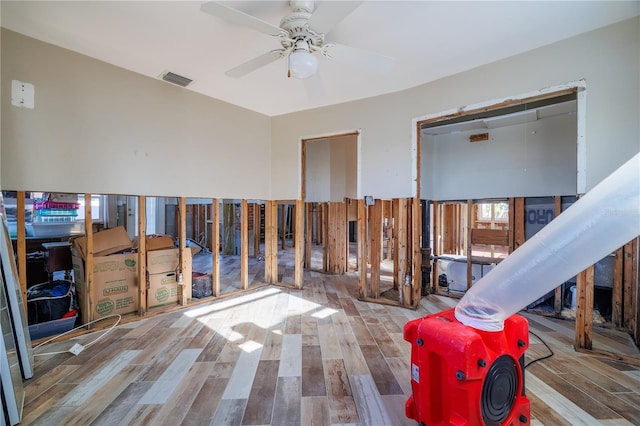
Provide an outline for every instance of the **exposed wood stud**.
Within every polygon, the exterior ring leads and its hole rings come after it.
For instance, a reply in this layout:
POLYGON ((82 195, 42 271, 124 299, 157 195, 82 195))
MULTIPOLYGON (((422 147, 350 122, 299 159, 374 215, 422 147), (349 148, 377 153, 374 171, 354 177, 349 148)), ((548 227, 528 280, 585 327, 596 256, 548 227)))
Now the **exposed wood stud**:
POLYGON ((294 277, 295 286, 299 289, 303 288, 304 267, 305 249, 305 234, 304 230, 305 212, 305 205, 304 200, 297 200, 294 211, 295 211, 295 230, 294 239, 295 254, 294 277))
POLYGON ((357 228, 358 262, 359 284, 358 288, 359 298, 362 299, 368 297, 367 288, 367 260, 366 256, 367 250, 367 209, 363 199, 358 199, 357 202, 358 211, 357 218, 357 228))
POLYGON ((241 261, 240 275, 241 287, 243 290, 247 290, 249 286, 248 273, 249 242, 248 231, 248 226, 249 222, 248 218, 249 214, 248 203, 247 199, 241 199, 241 257, 240 261, 241 261))
POLYGON ((432 224, 433 246, 433 250, 434 259, 432 269, 432 283, 435 293, 438 294, 440 293, 439 279, 438 264, 436 257, 441 254, 438 248, 439 246, 439 216, 440 206, 438 201, 432 201, 432 224))
POLYGON ((27 295, 26 296, 27 286, 27 270, 26 247, 26 223, 25 204, 25 191, 18 191, 16 200, 17 238, 16 248, 17 250, 17 258, 18 276, 19 284, 25 311, 28 312, 27 295))
POLYGON ((577 298, 575 332, 575 343, 576 347, 586 349, 592 349, 593 306, 594 286, 594 265, 592 265, 577 275, 576 283, 577 291, 577 298))
POLYGON ((515 235, 514 231, 515 223, 515 198, 509 198, 509 217, 508 222, 509 242, 508 253, 511 254, 514 250, 514 241, 515 235))
POLYGON ((313 239, 313 203, 306 203, 306 214, 305 241, 305 245, 304 268, 311 268, 312 241, 313 239))
POLYGON ((281 243, 281 248, 283 251, 286 247, 286 206, 287 205, 284 204, 280 205, 281 217, 280 225, 281 243))
POLYGON ((260 248, 261 240, 261 206, 257 203, 252 204, 253 212, 253 219, 254 241, 254 257, 259 257, 261 252, 260 248))
POLYGON ((382 227, 382 200, 377 200, 374 205, 370 206, 369 224, 370 234, 370 250, 371 256, 370 260, 371 266, 370 297, 377 299, 380 297, 380 274, 382 227))
POLYGON ((391 200, 384 200, 383 203, 383 225, 386 221, 386 231, 385 235, 386 241, 386 247, 385 260, 391 261, 393 252, 393 224, 391 211, 392 209, 391 200))
MULTIPOLYGON (((560 286, 556 287, 554 297, 554 311, 557 315, 561 313, 562 309, 563 296, 562 289, 563 287, 562 284, 560 286)), ((559 216, 562 210, 561 196, 554 196, 554 217, 559 216)))
POLYGON ((220 296, 220 230, 219 226, 220 218, 220 203, 218 198, 214 198, 212 201, 212 290, 214 298, 220 296))
POLYGON ((324 245, 324 203, 316 203, 317 218, 316 219, 316 244, 325 246, 324 245))
POLYGON ((411 230, 411 242, 412 252, 411 256, 412 268, 412 295, 411 302, 405 298, 405 306, 412 306, 417 309, 422 297, 422 273, 421 269, 422 263, 422 254, 420 242, 420 239, 422 231, 422 215, 421 211, 422 205, 421 201, 418 196, 412 199, 411 221, 412 225, 411 230))
MULTIPOLYGON (((186 249, 187 251, 186 242, 186 197, 179 197, 179 210, 180 216, 179 239, 180 272, 183 274, 187 271, 186 249)), ((185 285, 180 284, 178 287, 178 303, 182 306, 186 306, 187 304, 190 293, 185 289, 185 285)), ((185 280, 183 276, 183 284, 185 280)), ((191 282, 190 280, 186 280, 187 282, 191 282)))
POLYGON ((278 231, 277 227, 278 223, 278 205, 277 201, 270 200, 265 203, 265 279, 267 283, 274 284, 278 282, 278 267, 277 262, 278 252, 278 231))
POLYGON ((524 197, 516 197, 515 200, 514 223, 514 250, 521 246, 525 241, 525 212, 524 197))
POLYGON ((623 324, 623 284, 624 246, 615 251, 614 258, 612 292, 612 322, 616 328, 621 328, 623 324))
POLYGON ((322 203, 322 235, 323 257, 323 271, 330 272, 329 265, 329 209, 329 203, 322 203))
MULTIPOLYGON (((85 264, 85 281, 84 285, 85 299, 81 308, 87 313, 86 317, 89 321, 93 320, 93 302, 92 298, 93 282, 93 230, 91 204, 91 194, 84 194, 85 204, 84 208, 85 220, 86 253, 85 264)), ((86 328, 91 329, 90 325, 86 328)))
POLYGON ((147 281, 146 264, 146 196, 138 196, 138 276, 138 301, 139 299, 138 314, 141 316, 145 315, 147 308, 146 285, 147 281))
POLYGON ((397 278, 399 287, 402 288, 408 275, 409 269, 408 258, 409 260, 408 251, 409 246, 408 243, 408 225, 409 227, 408 218, 409 217, 408 210, 408 200, 405 198, 399 198, 398 203, 397 244, 396 247, 398 263, 397 278))
POLYGON ((624 249, 623 296, 623 328, 631 331, 635 330, 636 308, 635 304, 636 300, 636 291, 638 290, 637 263, 637 244, 638 240, 635 239, 625 244, 624 249))

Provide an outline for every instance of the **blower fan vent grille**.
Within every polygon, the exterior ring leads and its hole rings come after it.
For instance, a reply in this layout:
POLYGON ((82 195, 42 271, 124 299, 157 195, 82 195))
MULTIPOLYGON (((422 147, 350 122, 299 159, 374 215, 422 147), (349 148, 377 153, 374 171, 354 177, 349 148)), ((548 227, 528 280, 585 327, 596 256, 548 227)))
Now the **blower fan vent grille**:
POLYGON ((515 362, 509 355, 502 355, 492 364, 485 378, 482 389, 481 398, 481 408, 483 418, 487 426, 499 426, 508 416, 511 412, 516 399, 516 395, 518 387, 518 374, 515 362))

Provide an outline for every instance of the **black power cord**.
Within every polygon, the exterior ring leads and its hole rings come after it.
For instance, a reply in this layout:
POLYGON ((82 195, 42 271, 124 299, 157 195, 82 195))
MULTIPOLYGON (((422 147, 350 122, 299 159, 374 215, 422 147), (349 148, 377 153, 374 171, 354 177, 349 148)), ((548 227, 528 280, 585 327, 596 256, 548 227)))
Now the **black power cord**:
POLYGON ((526 369, 526 368, 535 363, 549 358, 553 356, 554 354, 553 350, 551 349, 547 343, 536 334, 530 330, 529 329, 529 333, 536 337, 536 338, 542 342, 549 352, 549 354, 545 356, 535 359, 527 363, 524 368, 526 369))

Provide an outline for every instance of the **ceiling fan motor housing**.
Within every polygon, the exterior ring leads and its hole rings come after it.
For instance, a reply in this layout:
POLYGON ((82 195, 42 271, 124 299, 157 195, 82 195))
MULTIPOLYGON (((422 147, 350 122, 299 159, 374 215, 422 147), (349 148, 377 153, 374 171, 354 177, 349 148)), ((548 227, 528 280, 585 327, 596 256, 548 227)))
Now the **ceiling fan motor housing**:
POLYGON ((497 332, 478 330, 460 323, 455 317, 453 308, 406 323, 404 330, 404 339, 411 343, 411 378, 412 394, 405 404, 406 416, 416 421, 421 425, 464 425, 471 426, 524 425, 530 423, 530 403, 525 394, 524 356, 529 344, 527 319, 516 314, 504 321, 504 330, 497 332))

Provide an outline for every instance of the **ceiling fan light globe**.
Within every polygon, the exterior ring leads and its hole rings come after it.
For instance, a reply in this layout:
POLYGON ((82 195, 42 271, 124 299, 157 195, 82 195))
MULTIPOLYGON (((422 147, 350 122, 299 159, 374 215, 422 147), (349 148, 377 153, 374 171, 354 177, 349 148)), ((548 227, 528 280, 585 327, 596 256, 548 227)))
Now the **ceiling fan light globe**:
POLYGON ((291 53, 289 58, 291 75, 292 77, 300 79, 305 79, 314 75, 317 71, 318 61, 316 57, 306 50, 296 50, 291 53))

